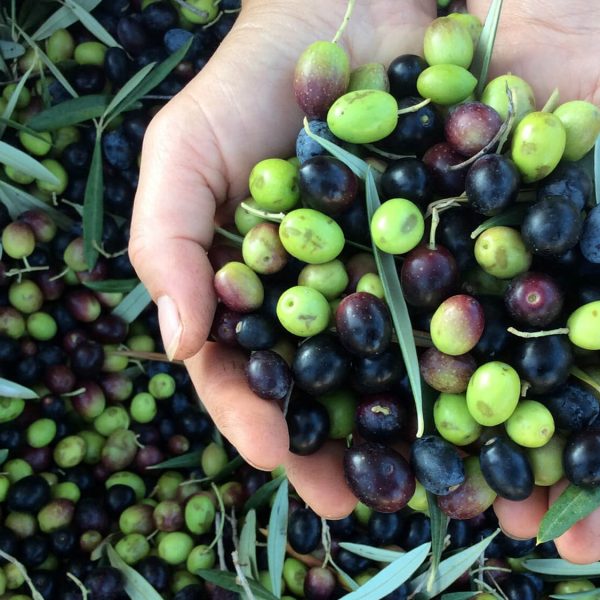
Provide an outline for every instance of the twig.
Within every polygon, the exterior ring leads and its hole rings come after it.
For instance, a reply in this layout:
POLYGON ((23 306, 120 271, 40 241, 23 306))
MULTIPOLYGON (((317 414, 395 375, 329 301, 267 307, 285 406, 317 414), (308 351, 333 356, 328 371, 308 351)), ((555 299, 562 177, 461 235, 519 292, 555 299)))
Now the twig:
POLYGON ((559 328, 551 330, 531 332, 524 332, 517 329, 513 327, 508 327, 507 330, 510 333, 516 336, 524 338, 537 338, 555 335, 567 335, 569 332, 569 328, 559 328))
POLYGON ((239 560, 238 554, 237 550, 234 550, 231 555, 236 573, 239 583, 243 589, 249 600, 256 600, 251 589, 250 588, 246 577, 240 565, 239 560))

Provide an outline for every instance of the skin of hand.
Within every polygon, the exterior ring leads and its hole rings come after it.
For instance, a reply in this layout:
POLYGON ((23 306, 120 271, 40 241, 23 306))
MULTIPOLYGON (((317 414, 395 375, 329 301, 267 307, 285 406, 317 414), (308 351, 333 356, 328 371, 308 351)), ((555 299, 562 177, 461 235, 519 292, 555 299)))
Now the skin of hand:
MULTIPOLYGON (((230 222, 235 206, 247 196, 248 174, 255 163, 265 158, 292 155, 294 142, 303 120, 292 93, 293 68, 303 49, 316 40, 331 40, 341 22, 347 4, 344 0, 325 3, 314 0, 246 0, 234 27, 201 73, 152 120, 144 140, 139 185, 134 206, 129 253, 134 267, 157 304, 164 345, 170 357, 184 359, 198 393, 217 426, 250 464, 268 470, 282 464, 298 493, 315 511, 328 518, 343 518, 357 502, 345 483, 341 467, 342 445, 330 442, 314 456, 302 457, 290 453, 287 426, 279 408, 253 395, 245 383, 243 354, 206 341, 217 302, 212 287, 213 272, 206 254, 212 242, 214 224, 230 222)), ((542 106, 555 86, 561 90, 561 101, 578 98, 600 103, 600 68, 598 64, 600 7, 580 0, 545 2, 538 0, 505 0, 495 47, 491 76, 510 71, 525 78, 535 89, 538 106, 542 106)), ((386 64, 402 53, 422 54, 423 31, 435 16, 435 0, 406 0, 400 7, 395 0, 358 0, 351 21, 340 42, 350 55, 352 65, 376 61, 386 64)), ((550 502, 556 500, 564 484, 548 489, 539 488, 526 502, 496 501, 495 508, 504 531, 515 538, 533 537, 550 502)), ((556 541, 562 557, 577 563, 600 560, 600 510, 586 518, 556 541)), ((475 0, 469 10, 484 20, 490 1, 475 0)))

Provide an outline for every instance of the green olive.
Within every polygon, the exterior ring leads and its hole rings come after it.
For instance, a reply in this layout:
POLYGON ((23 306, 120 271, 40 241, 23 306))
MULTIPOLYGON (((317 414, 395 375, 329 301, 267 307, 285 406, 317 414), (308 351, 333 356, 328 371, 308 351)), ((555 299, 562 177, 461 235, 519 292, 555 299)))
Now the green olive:
POLYGON ((446 17, 438 17, 431 22, 425 31, 423 52, 425 60, 430 65, 450 64, 468 68, 473 58, 474 49, 472 35, 464 25, 457 20, 446 17))
POLYGON ((344 439, 353 432, 355 425, 354 421, 355 417, 356 407, 358 403, 358 399, 355 393, 347 388, 326 393, 316 398, 318 402, 324 405, 328 413, 330 425, 329 438, 334 439, 344 439))
MULTIPOLYGON (((250 212, 240 204, 235 208, 234 219, 236 227, 239 233, 244 236, 256 225, 265 221, 265 219, 250 212)), ((243 204, 255 209, 260 209, 258 203, 251 197, 244 199, 243 204)))
POLYGON ((385 301, 385 294, 382 282, 380 276, 375 273, 367 273, 361 277, 357 283, 356 288, 356 292, 366 292, 376 296, 385 301))
POLYGON ((475 371, 468 384, 466 395, 468 409, 472 417, 480 424, 486 426, 494 426, 505 422, 513 413, 519 401, 521 390, 521 383, 517 372, 508 364, 498 361, 492 361, 482 365, 475 371))
POLYGON ((515 116, 512 128, 514 129, 526 115, 535 110, 535 99, 532 87, 526 81, 519 77, 511 74, 506 74, 495 78, 488 83, 484 89, 481 98, 481 102, 490 106, 496 110, 503 120, 507 120, 509 109, 509 98, 507 92, 507 87, 510 92, 512 99, 515 116))
POLYGON ((350 74, 350 80, 348 86, 347 92, 371 89, 389 92, 389 80, 385 66, 380 63, 366 63, 352 70, 350 74))
POLYGON ((261 161, 254 166, 249 177, 249 187, 250 193, 259 207, 267 211, 277 211, 284 212, 294 208, 300 197, 298 178, 298 168, 284 159, 270 158, 261 161))
POLYGON ((566 440, 556 433, 545 445, 534 448, 528 448, 527 454, 534 476, 535 485, 542 486, 551 486, 558 482, 564 475, 562 459, 566 440))
POLYGON ((410 251, 420 243, 424 233, 424 218, 419 208, 409 200, 401 198, 394 198, 383 203, 374 213, 371 222, 370 228, 373 241, 380 250, 392 254, 403 254, 410 251))
POLYGON ((515 443, 528 448, 538 448, 547 444, 553 435, 555 430, 554 420, 551 413, 542 403, 532 400, 524 399, 520 401, 512 414, 505 423, 506 430, 508 435, 515 443))
POLYGON ((563 159, 571 161, 577 161, 584 157, 593 147, 600 132, 600 109, 592 103, 579 100, 574 100, 563 104, 556 108, 553 114, 561 121, 566 133, 566 141, 563 155, 563 159))
POLYGON ((94 41, 86 41, 88 42, 83 42, 77 45, 74 51, 74 57, 76 62, 80 65, 95 65, 101 67, 104 65, 104 61, 107 48, 105 45, 100 42, 94 41))
POLYGON ((373 89, 351 91, 338 98, 330 108, 327 114, 327 123, 332 133, 340 139, 350 143, 363 144, 376 142, 388 136, 395 129, 398 119, 398 107, 396 99, 386 91, 373 89))
POLYGON ((518 230, 504 226, 496 226, 486 230, 477 238, 474 251, 476 260, 481 267, 489 274, 500 279, 509 279, 528 270, 532 261, 532 255, 525 245, 518 230))
POLYGON ((408 502, 408 507, 415 511, 423 513, 428 515, 429 509, 427 497, 427 491, 419 481, 415 481, 415 490, 412 496, 408 502))
POLYGON ((46 41, 46 52, 50 60, 54 63, 58 63, 70 59, 73 55, 75 45, 74 40, 70 32, 66 29, 58 29, 52 33, 50 37, 46 41))
POLYGON ((304 286, 295 286, 285 291, 280 297, 277 304, 277 317, 285 329, 294 335, 305 337, 315 335, 325 330, 329 324, 330 310, 327 300, 321 293, 314 289, 304 286))
POLYGON ((570 341, 576 346, 588 350, 600 350, 600 299, 583 305, 576 309, 569 317, 567 322, 568 334, 570 341))
POLYGON ((46 156, 52 147, 52 137, 49 131, 39 132, 34 135, 26 131, 21 130, 18 135, 20 141, 24 148, 31 154, 38 156, 46 156))
POLYGON ((430 98, 433 102, 444 106, 448 106, 462 102, 474 91, 477 84, 477 79, 466 69, 460 66, 451 64, 438 64, 429 67, 420 73, 417 80, 417 89, 420 95, 426 98, 430 98))
POLYGON ((194 24, 206 25, 215 19, 219 13, 219 4, 211 0, 186 0, 185 6, 181 8, 181 15, 190 22, 194 24))
POLYGON ((307 265, 300 272, 298 278, 298 285, 305 286, 315 289, 325 296, 328 300, 332 300, 341 295, 348 285, 349 279, 343 262, 337 259, 326 263, 307 265))
POLYGON ((308 208, 302 208, 290 212, 283 219, 279 228, 279 234, 282 244, 289 254, 309 264, 320 264, 334 260, 341 252, 345 243, 344 235, 340 226, 330 217, 318 211, 308 208))
POLYGON ((441 393, 438 397, 434 404, 433 413, 436 429, 443 438, 456 445, 461 446, 467 445, 477 440, 482 431, 482 427, 473 417, 469 411, 465 394, 459 394, 441 393))
POLYGON ((542 112, 532 112, 524 116, 514 131, 511 146, 511 158, 519 170, 525 183, 530 183, 540 180, 552 172, 562 158, 566 143, 566 131, 560 119, 553 114, 542 112))

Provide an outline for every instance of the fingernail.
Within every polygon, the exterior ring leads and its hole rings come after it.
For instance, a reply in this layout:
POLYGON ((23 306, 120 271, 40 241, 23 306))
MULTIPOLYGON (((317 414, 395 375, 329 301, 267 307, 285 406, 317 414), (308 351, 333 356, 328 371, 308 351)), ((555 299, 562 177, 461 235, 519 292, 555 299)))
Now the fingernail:
POLYGON ((163 342, 168 359, 172 361, 179 347, 183 330, 176 304, 171 297, 166 295, 158 298, 157 303, 160 329, 163 342))

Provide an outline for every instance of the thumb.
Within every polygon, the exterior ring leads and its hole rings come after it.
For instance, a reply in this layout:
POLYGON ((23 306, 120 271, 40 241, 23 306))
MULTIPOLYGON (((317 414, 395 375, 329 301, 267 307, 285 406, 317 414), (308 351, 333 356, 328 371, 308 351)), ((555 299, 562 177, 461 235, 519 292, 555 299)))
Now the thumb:
POLYGON ((208 335, 213 318, 216 300, 212 285, 213 271, 206 252, 212 241, 216 197, 224 197, 226 188, 224 178, 219 175, 218 153, 210 152, 210 127, 203 123, 203 116, 197 104, 183 92, 161 110, 152 121, 145 136, 140 171, 140 180, 133 211, 129 251, 133 266, 158 307, 159 322, 165 350, 169 358, 187 358, 198 352, 208 335), (205 134, 200 144, 189 133, 190 121, 205 134))

